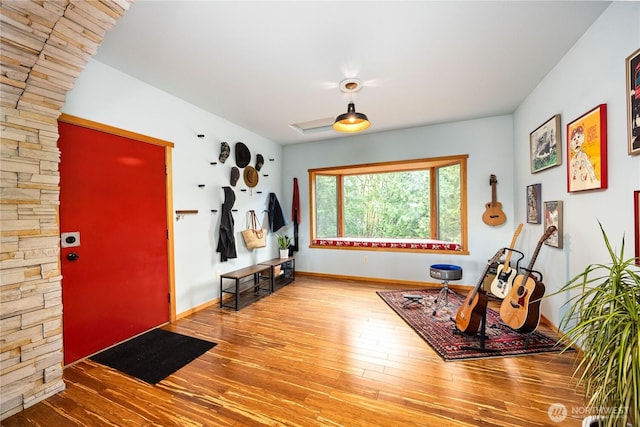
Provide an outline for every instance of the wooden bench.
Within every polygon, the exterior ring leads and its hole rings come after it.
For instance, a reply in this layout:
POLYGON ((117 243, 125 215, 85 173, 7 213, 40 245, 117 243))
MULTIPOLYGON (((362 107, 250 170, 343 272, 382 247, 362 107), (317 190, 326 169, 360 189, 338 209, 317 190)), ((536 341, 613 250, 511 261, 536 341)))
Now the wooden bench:
POLYGON ((270 294, 272 281, 271 273, 272 269, 269 265, 253 265, 248 267, 225 273, 220 275, 220 307, 234 308, 237 312, 239 310, 240 290, 240 280, 253 275, 254 294, 258 294, 263 290, 260 285, 262 274, 268 272, 268 280, 266 292, 270 294), (233 294, 233 305, 223 301, 223 294, 233 294), (230 279, 235 281, 234 285, 226 288, 223 287, 223 279, 230 279))
POLYGON ((282 270, 282 275, 288 277, 281 281, 279 281, 282 286, 291 282, 295 280, 295 257, 288 257, 286 258, 276 258, 266 261, 260 262, 259 265, 264 265, 270 267, 270 291, 273 292, 275 291, 276 281, 278 275, 276 273, 276 267, 286 265, 282 270))

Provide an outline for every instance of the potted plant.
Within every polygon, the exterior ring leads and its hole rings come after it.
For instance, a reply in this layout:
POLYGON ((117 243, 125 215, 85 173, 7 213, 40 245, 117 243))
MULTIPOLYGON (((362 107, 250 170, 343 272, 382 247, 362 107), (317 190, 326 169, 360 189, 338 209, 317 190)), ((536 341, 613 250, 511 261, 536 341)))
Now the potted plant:
POLYGON ((289 254, 289 247, 291 243, 291 238, 285 235, 281 234, 277 236, 278 247, 279 249, 279 254, 280 258, 288 258, 289 254))
POLYGON ((559 339, 566 349, 578 346, 582 349, 581 357, 575 368, 574 377, 578 378, 578 385, 583 384, 589 412, 593 415, 584 420, 584 426, 640 426, 640 271, 635 264, 635 257, 624 261, 624 236, 619 254, 615 253, 600 222, 599 225, 611 260, 609 264, 589 264, 583 272, 572 279, 553 295, 568 292, 570 297, 566 304, 567 310, 560 321, 560 328, 565 334, 559 339))

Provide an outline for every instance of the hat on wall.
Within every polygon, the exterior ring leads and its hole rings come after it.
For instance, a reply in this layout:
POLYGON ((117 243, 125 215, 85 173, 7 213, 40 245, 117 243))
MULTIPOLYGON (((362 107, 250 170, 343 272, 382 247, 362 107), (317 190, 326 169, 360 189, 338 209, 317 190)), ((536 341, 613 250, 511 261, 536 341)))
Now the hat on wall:
POLYGON ((230 147, 228 143, 226 142, 221 142, 221 147, 220 151, 219 160, 222 164, 226 161, 230 154, 230 147))
POLYGON ((259 172, 264 164, 264 157, 261 155, 263 154, 257 154, 256 159, 256 164, 255 169, 259 172))
POLYGON ((254 167, 250 166, 247 166, 244 170, 244 180, 247 187, 251 188, 255 187, 258 183, 259 179, 259 175, 257 171, 254 167))
POLYGON ((245 144, 241 142, 237 142, 235 145, 235 156, 236 164, 239 168, 243 168, 247 166, 250 162, 251 158, 251 154, 248 148, 245 144))
POLYGON ((234 166, 231 170, 230 181, 231 186, 235 186, 240 176, 240 173, 238 168, 234 166))

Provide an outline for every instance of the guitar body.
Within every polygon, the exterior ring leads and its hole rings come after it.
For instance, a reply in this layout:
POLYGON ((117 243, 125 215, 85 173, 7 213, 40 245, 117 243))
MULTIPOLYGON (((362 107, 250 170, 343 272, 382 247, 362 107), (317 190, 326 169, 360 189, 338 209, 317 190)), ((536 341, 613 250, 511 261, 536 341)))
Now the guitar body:
POLYGON ((509 293, 517 273, 516 269, 511 268, 510 263, 511 256, 517 239, 522 229, 523 225, 521 222, 517 228, 512 239, 510 249, 506 257, 504 264, 498 266, 496 270, 496 275, 493 281, 492 281, 490 289, 492 294, 502 299, 509 293))
POLYGON ((500 249, 488 262, 478 282, 472 291, 469 292, 465 300, 458 309, 455 320, 457 329, 464 334, 471 336, 475 335, 482 319, 486 312, 488 300, 486 292, 480 288, 488 272, 491 265, 496 262, 504 254, 504 249, 500 249))
POLYGON ((502 264, 497 266, 496 276, 492 282, 490 289, 492 294, 501 299, 504 299, 509 293, 512 288, 513 283, 516 277, 516 269, 509 267, 505 268, 502 264))
POLYGON ((537 328, 540 318, 540 304, 545 291, 543 283, 531 277, 533 266, 543 243, 557 230, 556 226, 552 225, 547 228, 539 241, 533 254, 525 275, 518 275, 515 279, 511 290, 507 296, 503 299, 500 309, 500 316, 504 323, 516 331, 523 333, 528 333, 532 332, 537 328))
POLYGON ((528 333, 532 332, 537 328, 540 318, 540 304, 545 291, 544 283, 534 280, 530 275, 520 275, 516 277, 513 287, 506 298, 502 301, 500 309, 500 315, 504 323, 516 331, 523 333, 528 333))
POLYGON ((491 226, 495 226, 503 224, 506 220, 506 216, 502 210, 502 204, 496 201, 494 205, 490 202, 485 204, 486 209, 484 213, 482 218, 485 223, 491 226))
POLYGON ((456 315, 456 326, 459 331, 466 335, 471 336, 475 335, 478 330, 483 314, 486 310, 488 302, 488 298, 486 292, 480 289, 476 292, 471 290, 463 303, 460 307, 456 315))

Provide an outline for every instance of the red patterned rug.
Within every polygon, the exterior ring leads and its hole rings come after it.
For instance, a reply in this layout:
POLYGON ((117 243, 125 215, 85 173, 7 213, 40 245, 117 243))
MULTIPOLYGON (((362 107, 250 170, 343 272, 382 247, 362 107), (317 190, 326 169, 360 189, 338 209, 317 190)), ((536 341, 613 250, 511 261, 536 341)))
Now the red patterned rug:
POLYGON ((479 334, 474 337, 468 337, 456 332, 455 317, 459 307, 467 296, 449 292, 447 306, 437 308, 434 316, 434 304, 440 289, 423 289, 421 290, 387 291, 377 291, 378 295, 442 357, 446 361, 464 360, 491 357, 516 356, 548 352, 558 352, 562 350, 562 346, 556 346, 556 339, 547 336, 541 332, 535 331, 528 336, 517 332, 501 322, 499 313, 489 308, 487 310, 484 346, 479 334), (421 302, 417 297, 415 303, 404 296, 421 297, 421 302))

